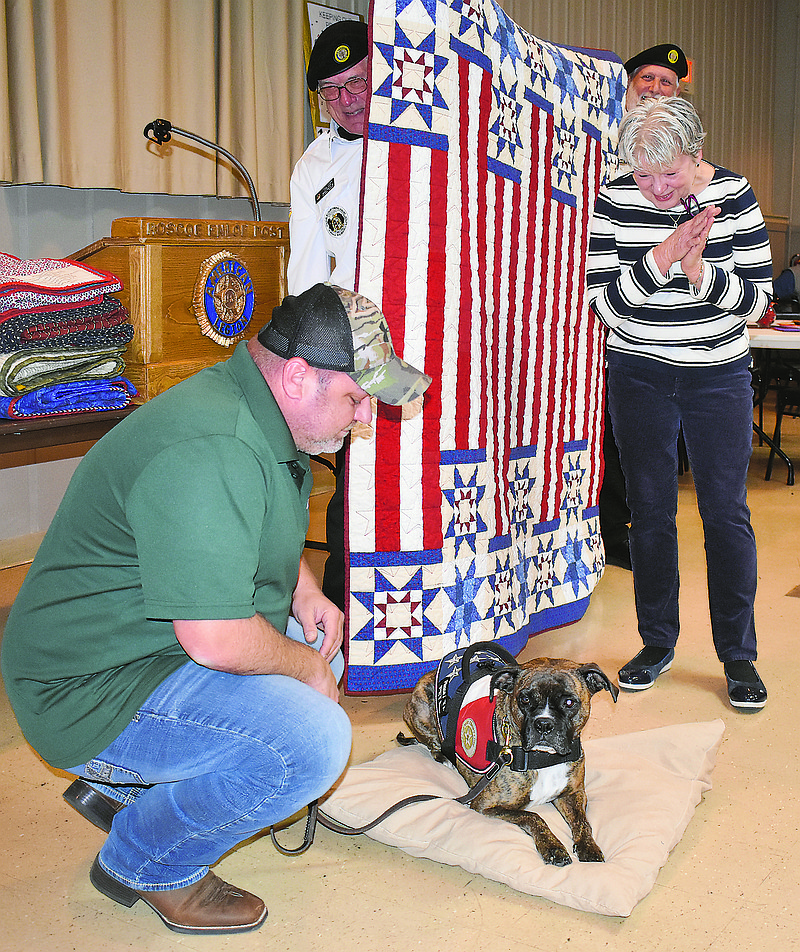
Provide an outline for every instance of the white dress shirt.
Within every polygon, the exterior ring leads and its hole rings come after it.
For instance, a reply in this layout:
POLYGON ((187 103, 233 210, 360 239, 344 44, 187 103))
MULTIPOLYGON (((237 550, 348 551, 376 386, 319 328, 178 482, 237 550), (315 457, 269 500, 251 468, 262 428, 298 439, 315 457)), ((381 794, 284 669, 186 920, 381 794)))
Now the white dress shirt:
POLYGON ((288 267, 288 293, 297 295, 316 283, 326 281, 349 290, 354 290, 357 243, 360 218, 360 194, 363 139, 349 140, 342 137, 335 123, 331 122, 331 128, 309 146, 294 168, 290 184, 291 212, 289 224, 290 242, 290 255, 288 267))

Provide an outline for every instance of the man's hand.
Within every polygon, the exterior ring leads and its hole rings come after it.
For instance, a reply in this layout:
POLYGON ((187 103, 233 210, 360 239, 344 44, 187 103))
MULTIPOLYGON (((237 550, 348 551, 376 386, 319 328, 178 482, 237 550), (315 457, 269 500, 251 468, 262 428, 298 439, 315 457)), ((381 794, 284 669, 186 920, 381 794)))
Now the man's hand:
POLYGON ((344 615, 336 605, 324 596, 305 560, 301 560, 300 569, 292 603, 292 614, 299 624, 303 627, 306 641, 313 644, 319 636, 319 628, 323 628, 324 636, 320 653, 329 662, 339 650, 343 642, 344 624, 344 615))

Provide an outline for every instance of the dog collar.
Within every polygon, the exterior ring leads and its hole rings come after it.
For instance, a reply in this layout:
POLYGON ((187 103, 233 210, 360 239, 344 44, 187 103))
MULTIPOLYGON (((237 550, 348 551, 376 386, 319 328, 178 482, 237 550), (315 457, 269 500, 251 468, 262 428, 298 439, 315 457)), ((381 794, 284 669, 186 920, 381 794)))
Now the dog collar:
POLYGON ((497 758, 503 750, 509 750, 512 758, 509 766, 511 770, 517 771, 538 770, 579 760, 583 755, 582 744, 577 737, 570 750, 563 755, 550 753, 542 751, 529 751, 518 745, 507 747, 495 739, 490 740, 487 745, 486 754, 488 759, 493 760, 497 758))

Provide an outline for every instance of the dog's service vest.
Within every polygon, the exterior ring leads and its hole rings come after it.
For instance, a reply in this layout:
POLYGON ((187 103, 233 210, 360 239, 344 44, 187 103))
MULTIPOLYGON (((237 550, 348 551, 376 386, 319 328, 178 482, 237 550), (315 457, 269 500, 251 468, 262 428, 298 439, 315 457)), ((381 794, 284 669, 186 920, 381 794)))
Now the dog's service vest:
POLYGON ((435 692, 437 719, 443 754, 454 764, 457 760, 477 773, 486 773, 493 764, 488 752, 491 742, 496 742, 494 718, 497 698, 490 695, 491 674, 502 668, 516 665, 515 659, 501 647, 488 642, 482 642, 450 653, 441 660, 436 673, 435 692))
POLYGON ((437 721, 443 755, 455 766, 460 763, 477 773, 484 774, 490 770, 501 750, 505 749, 512 756, 508 764, 512 770, 522 771, 543 768, 577 760, 582 756, 581 738, 576 738, 571 750, 564 755, 525 750, 520 746, 505 747, 505 741, 498 737, 498 724, 495 716, 497 696, 490 693, 492 675, 504 667, 518 667, 515 658, 502 647, 491 642, 480 642, 447 654, 440 662, 437 669, 434 689, 437 721))

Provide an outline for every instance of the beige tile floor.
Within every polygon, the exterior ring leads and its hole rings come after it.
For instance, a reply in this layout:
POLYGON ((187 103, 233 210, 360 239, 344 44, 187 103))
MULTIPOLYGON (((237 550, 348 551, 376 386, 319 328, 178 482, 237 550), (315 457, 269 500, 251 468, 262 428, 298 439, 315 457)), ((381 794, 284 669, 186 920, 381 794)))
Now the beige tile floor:
MULTIPOLYGON (((3 842, 0 864, 1 952, 93 952, 191 950, 433 950, 536 952, 588 952, 599 949, 692 952, 800 950, 800 801, 795 743, 799 713, 797 645, 800 626, 800 503, 797 489, 787 487, 782 464, 769 484, 763 478, 767 450, 756 447, 750 473, 750 501, 760 554, 760 585, 757 604, 761 672, 771 693, 767 708, 756 714, 734 713, 727 703, 721 667, 712 654, 706 602, 702 543, 690 477, 681 477, 680 522, 683 632, 674 668, 649 692, 621 695, 618 705, 596 703, 587 736, 601 737, 676 723, 724 719, 726 730, 709 791, 650 893, 626 919, 582 913, 518 893, 464 871, 415 858, 364 837, 344 838, 320 828, 313 849, 297 858, 278 855, 267 837, 250 841, 224 858, 216 869, 224 877, 264 896, 271 915, 262 930, 245 936, 200 938, 170 934, 141 902, 127 910, 93 891, 87 874, 103 836, 60 800, 69 779, 45 766, 23 742, 4 695, 0 691, 0 826, 3 842)), ((611 675, 638 649, 630 574, 610 567, 595 591, 584 619, 567 628, 541 634, 531 641, 524 656, 551 655, 596 661, 611 675)), ((343 699, 355 729, 353 763, 361 762, 394 745, 405 696, 343 699)), ((25 572, 25 566, 0 572, 0 626, 25 572)), ((800 421, 785 423, 785 446, 800 461, 800 421)), ((302 828, 297 824, 283 835, 299 840, 302 828)))

